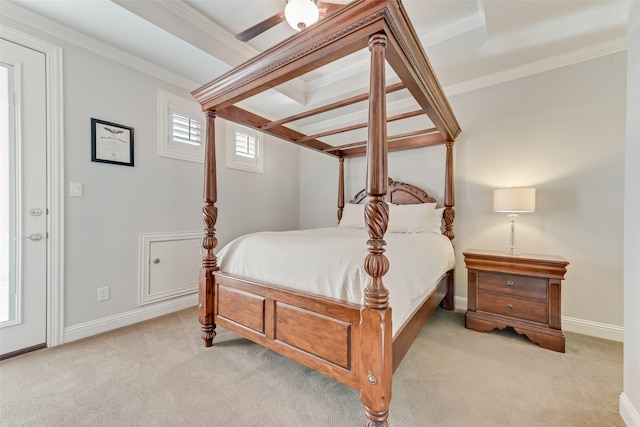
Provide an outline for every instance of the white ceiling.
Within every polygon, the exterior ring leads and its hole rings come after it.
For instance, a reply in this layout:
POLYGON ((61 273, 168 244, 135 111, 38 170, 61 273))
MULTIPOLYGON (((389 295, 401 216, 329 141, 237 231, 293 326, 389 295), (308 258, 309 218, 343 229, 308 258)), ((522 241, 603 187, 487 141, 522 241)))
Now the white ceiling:
MULTIPOLYGON (((448 94, 470 89, 494 82, 545 70, 624 49, 626 44, 628 2, 613 0, 594 1, 543 0, 403 0, 404 5, 437 75, 448 94)), ((1 4, 13 3, 180 75, 193 84, 194 89, 294 33, 285 21, 247 43, 237 41, 233 35, 279 12, 285 5, 285 0, 0 0, 1 4)), ((248 107, 264 111, 265 106, 277 101, 285 114, 327 102, 347 94, 364 92, 368 81, 368 56, 362 51, 336 64, 330 65, 271 91, 248 107)), ((336 3, 347 3, 349 0, 332 0, 336 3)), ((395 77, 390 72, 389 81, 395 77)))

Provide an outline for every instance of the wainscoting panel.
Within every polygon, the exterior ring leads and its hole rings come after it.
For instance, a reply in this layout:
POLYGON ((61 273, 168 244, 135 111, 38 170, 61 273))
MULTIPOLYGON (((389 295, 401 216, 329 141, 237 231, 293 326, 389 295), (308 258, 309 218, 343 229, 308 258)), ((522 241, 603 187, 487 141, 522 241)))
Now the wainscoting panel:
POLYGON ((201 261, 200 253, 202 232, 187 232, 185 233, 148 234, 140 234, 139 294, 138 303, 139 306, 166 300, 198 292, 198 274, 201 261))

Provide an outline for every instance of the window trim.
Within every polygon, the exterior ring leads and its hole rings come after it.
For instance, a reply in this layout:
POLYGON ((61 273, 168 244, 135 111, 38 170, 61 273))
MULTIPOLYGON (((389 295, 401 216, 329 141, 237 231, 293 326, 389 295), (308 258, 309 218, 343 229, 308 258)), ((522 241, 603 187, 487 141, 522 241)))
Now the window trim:
POLYGON ((200 110, 200 105, 194 100, 182 97, 166 91, 158 89, 158 145, 157 156, 166 157, 183 160, 204 163, 204 155, 206 128, 206 122, 204 113, 200 110), (178 142, 173 139, 173 134, 174 114, 194 120, 199 121, 201 130, 201 140, 199 145, 185 142, 178 142))
POLYGON ((226 167, 234 169, 257 173, 263 173, 264 169, 264 165, 263 136, 261 132, 232 122, 227 122, 226 129, 226 167), (236 136, 239 130, 244 133, 248 133, 254 136, 255 142, 255 158, 251 159, 241 154, 237 154, 236 147, 236 136))

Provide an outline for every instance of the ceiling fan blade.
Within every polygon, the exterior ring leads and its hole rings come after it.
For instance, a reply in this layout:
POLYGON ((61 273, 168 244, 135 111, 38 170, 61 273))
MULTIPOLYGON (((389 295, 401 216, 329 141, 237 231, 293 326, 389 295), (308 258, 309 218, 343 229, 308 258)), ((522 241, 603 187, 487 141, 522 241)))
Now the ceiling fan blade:
POLYGON ((235 38, 241 41, 245 42, 250 40, 260 34, 266 31, 285 20, 284 10, 278 13, 279 14, 274 15, 267 19, 235 35, 235 38))
POLYGON ((320 14, 321 18, 327 15, 329 15, 342 8, 345 6, 344 4, 327 2, 318 2, 318 7, 320 14))

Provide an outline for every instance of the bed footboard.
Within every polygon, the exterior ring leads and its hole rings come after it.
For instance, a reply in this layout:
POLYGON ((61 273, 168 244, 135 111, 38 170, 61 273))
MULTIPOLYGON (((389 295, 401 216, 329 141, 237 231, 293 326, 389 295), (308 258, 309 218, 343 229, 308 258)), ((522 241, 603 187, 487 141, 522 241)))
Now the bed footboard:
POLYGON ((214 276, 214 322, 233 332, 350 386, 357 388, 359 383, 358 372, 360 306, 297 291, 262 284, 216 272, 214 276))

